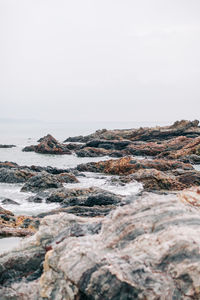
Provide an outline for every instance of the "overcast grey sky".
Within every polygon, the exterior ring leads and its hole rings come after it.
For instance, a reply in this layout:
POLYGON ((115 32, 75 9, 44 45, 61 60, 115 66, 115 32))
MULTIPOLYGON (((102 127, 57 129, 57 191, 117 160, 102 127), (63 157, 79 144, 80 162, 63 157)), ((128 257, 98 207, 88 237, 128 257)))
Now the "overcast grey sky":
POLYGON ((194 0, 31 0, 0 0, 0 118, 33 118, 46 120, 91 121, 169 121, 185 118, 190 119, 199 118, 200 108, 200 0, 194 0))

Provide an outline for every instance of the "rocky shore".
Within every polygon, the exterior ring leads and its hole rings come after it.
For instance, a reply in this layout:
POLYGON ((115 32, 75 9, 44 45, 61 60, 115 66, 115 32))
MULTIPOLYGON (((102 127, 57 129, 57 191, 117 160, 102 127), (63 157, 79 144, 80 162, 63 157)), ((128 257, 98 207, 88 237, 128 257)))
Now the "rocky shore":
POLYGON ((38 145, 28 146, 22 150, 44 154, 61 155, 69 154, 81 157, 101 157, 101 161, 78 164, 75 168, 61 169, 53 167, 24 166, 11 162, 0 162, 0 182, 7 184, 20 184, 21 192, 27 193, 27 202, 37 205, 41 203, 57 203, 59 207, 50 211, 41 213, 36 216, 13 215, 14 213, 6 209, 6 205, 21 205, 14 199, 1 199, 0 216, 0 237, 17 236, 17 237, 28 236, 17 249, 0 255, 0 299, 66 300, 139 299, 174 299, 200 299, 200 210, 200 173, 195 167, 200 161, 200 129, 198 121, 176 121, 172 126, 119 130, 99 130, 87 136, 69 137, 62 144, 49 134, 38 141, 38 145), (106 182, 113 187, 112 191, 95 186, 87 187, 76 186, 84 178, 88 178, 89 174, 106 176, 106 182), (127 196, 113 192, 119 186, 126 188, 127 184, 141 182, 142 187, 137 194, 127 196), (110 156, 109 160, 104 158, 110 156))

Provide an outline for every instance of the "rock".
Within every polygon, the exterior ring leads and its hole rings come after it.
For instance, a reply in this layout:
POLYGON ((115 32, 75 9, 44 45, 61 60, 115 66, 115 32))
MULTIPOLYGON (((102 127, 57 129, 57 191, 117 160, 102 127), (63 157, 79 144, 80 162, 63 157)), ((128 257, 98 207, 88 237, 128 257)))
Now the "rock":
POLYGON ((57 177, 52 175, 45 172, 42 172, 32 177, 25 183, 21 189, 22 192, 37 192, 41 190, 49 189, 54 188, 59 188, 63 186, 61 182, 57 177))
POLYGON ((76 183, 80 182, 78 180, 73 174, 69 173, 61 173, 57 175, 57 178, 61 181, 59 182, 68 183, 76 183))
POLYGON ((6 204, 17 205, 21 205, 19 203, 11 199, 7 198, 6 198, 2 200, 2 204, 6 204))
MULTIPOLYGON (((200 221, 199 212, 194 208, 184 204, 174 195, 165 196, 147 195, 137 200, 132 204, 119 208, 102 220, 101 230, 93 235, 74 236, 61 238, 60 242, 52 244, 45 257, 44 268, 39 287, 41 298, 50 299, 119 299, 190 299, 199 297, 200 274, 199 259, 200 235, 200 221)), ((52 233, 50 222, 48 218, 48 223, 36 234, 42 239, 42 230, 47 235, 45 229, 52 233)), ((200 195, 196 194, 198 200, 200 195)))
POLYGON ((55 138, 48 134, 48 135, 40 139, 38 145, 34 146, 33 145, 25 147, 22 151, 33 151, 37 153, 48 154, 71 154, 71 152, 66 145, 59 143, 55 138))
POLYGON ((179 161, 172 160, 158 159, 150 160, 146 159, 140 160, 136 160, 128 156, 129 157, 124 157, 119 159, 88 163, 84 164, 81 164, 77 166, 78 171, 85 172, 100 172, 108 174, 117 175, 126 175, 131 174, 141 169, 155 169, 161 171, 169 171, 175 169, 193 170, 193 168, 190 164, 186 164, 179 161))
POLYGON ((75 152, 78 157, 97 157, 106 156, 111 154, 111 151, 106 150, 102 148, 102 149, 97 148, 99 149, 88 147, 86 148, 81 149, 77 151, 75 151, 75 152))
MULTIPOLYGON (((40 277, 43 269, 42 261, 44 260, 45 250, 41 247, 34 246, 30 247, 26 247, 28 248, 12 251, 14 252, 7 253, 0 256, 0 285, 4 286, 8 286, 13 283, 22 281, 23 278, 26 278, 27 281, 31 281, 36 279, 40 277)), ((16 298, 19 299, 21 298, 16 298)))
POLYGON ((12 148, 17 146, 15 145, 10 145, 0 144, 0 148, 12 148))
MULTIPOLYGON (((171 191, 182 190, 186 188, 188 186, 183 183, 181 183, 175 175, 169 174, 164 173, 166 172, 159 171, 155 169, 149 169, 145 170, 141 169, 135 173, 128 176, 130 182, 135 180, 142 183, 145 191, 155 191, 166 190, 171 191)), ((123 182, 125 181, 127 176, 123 176, 126 177, 121 179, 123 182)))
POLYGON ((120 207, 105 217, 88 218, 78 217, 71 214, 63 213, 46 217, 42 220, 38 232, 16 250, 0 256, 0 295, 6 296, 10 300, 9 295, 14 295, 18 300, 22 294, 25 299, 41 300, 78 299, 145 299, 149 300, 156 299, 182 299, 186 300, 199 298, 200 274, 199 259, 200 237, 200 219, 199 214, 200 192, 197 187, 184 191, 177 195, 157 195, 150 193, 146 193, 141 197, 135 198, 133 203, 120 207), (30 290, 34 287, 34 292, 30 290))
POLYGON ((64 141, 67 142, 80 142, 85 143, 89 142, 93 140, 119 140, 142 141, 152 141, 152 142, 164 140, 168 140, 175 137, 180 136, 187 136, 192 138, 196 137, 200 135, 200 129, 198 120, 192 121, 183 120, 176 122, 170 126, 159 127, 159 126, 153 128, 149 128, 145 127, 145 128, 134 129, 108 130, 104 129, 102 130, 98 130, 94 133, 87 136, 70 137, 64 141))
POLYGON ((33 176, 34 176, 34 173, 26 170, 22 170, 14 168, 6 168, 2 167, 1 169, 0 167, 0 182, 9 183, 23 183, 29 179, 33 176))
POLYGON ((190 155, 194 155, 199 157, 200 159, 200 137, 198 137, 193 139, 183 147, 180 149, 176 151, 170 151, 167 156, 170 159, 178 159, 182 158, 187 157, 190 155))
POLYGON ((25 216, 16 216, 11 212, 0 207, 0 237, 16 236, 17 237, 31 235, 35 233, 39 226, 40 222, 38 218, 29 217, 25 216))

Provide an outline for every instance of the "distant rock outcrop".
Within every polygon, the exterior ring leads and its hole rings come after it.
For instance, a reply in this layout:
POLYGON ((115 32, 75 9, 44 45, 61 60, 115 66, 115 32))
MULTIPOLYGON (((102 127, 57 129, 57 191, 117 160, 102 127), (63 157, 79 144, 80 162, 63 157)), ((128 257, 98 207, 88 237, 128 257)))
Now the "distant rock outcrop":
POLYGON ((68 148, 67 145, 59 143, 56 139, 49 134, 48 135, 38 140, 39 144, 34 146, 35 145, 25 147, 22 151, 27 152, 33 151, 37 153, 48 154, 71 154, 71 152, 68 148))

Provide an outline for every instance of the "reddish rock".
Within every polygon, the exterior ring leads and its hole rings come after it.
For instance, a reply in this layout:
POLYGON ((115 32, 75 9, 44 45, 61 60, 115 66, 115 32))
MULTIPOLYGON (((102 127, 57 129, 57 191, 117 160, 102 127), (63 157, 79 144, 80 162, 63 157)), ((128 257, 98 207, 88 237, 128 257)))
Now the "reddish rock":
POLYGON ((139 170, 142 169, 154 169, 162 171, 167 171, 180 168, 180 169, 189 170, 193 170, 193 169, 192 165, 183 163, 183 162, 178 161, 174 160, 156 159, 152 160, 145 159, 141 160, 136 160, 128 156, 119 159, 115 159, 104 161, 102 161, 95 163, 94 162, 85 164, 78 165, 77 168, 79 171, 100 172, 108 174, 119 175, 126 175, 134 173, 139 170))
POLYGON ((34 146, 28 146, 22 149, 24 150, 21 151, 30 152, 28 151, 33 151, 37 153, 48 154, 71 154, 71 152, 68 148, 67 145, 59 143, 55 138, 48 134, 48 135, 44 137, 39 140, 40 142, 38 145, 34 146))
POLYGON ((39 222, 39 218, 35 218, 27 216, 14 216, 14 214, 10 211, 6 210, 1 207, 0 208, 0 237, 16 236, 17 237, 30 235, 34 234, 37 230, 39 226, 40 220, 39 222))

